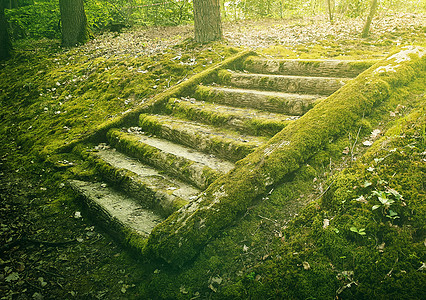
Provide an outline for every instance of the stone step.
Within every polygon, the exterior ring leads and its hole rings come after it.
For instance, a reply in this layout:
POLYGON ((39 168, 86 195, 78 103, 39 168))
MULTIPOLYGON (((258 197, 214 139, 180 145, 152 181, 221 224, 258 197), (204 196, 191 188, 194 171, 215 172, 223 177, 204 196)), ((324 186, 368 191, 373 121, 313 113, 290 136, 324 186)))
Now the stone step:
POLYGON ((71 180, 69 183, 72 189, 81 195, 90 216, 95 218, 108 232, 121 241, 127 241, 132 238, 137 237, 144 239, 148 237, 154 227, 164 220, 161 216, 148 209, 144 208, 142 205, 102 183, 94 183, 75 180, 71 180))
POLYGON ((349 78, 353 78, 373 65, 376 61, 371 60, 367 61, 341 60, 319 60, 312 59, 308 60, 304 59, 270 59, 253 56, 246 59, 244 63, 244 69, 252 73, 286 75, 321 77, 337 77, 341 78, 345 77, 349 78))
POLYGON ((180 98, 182 99, 171 98, 166 106, 169 113, 181 118, 192 120, 219 127, 223 127, 238 131, 245 134, 260 136, 271 136, 280 131, 291 122, 300 117, 294 116, 289 116, 252 109, 233 107, 221 105, 217 105, 202 101, 198 101, 192 98, 180 98))
POLYGON ((94 164, 97 172, 111 185, 135 199, 143 206, 150 208, 164 216, 169 215, 190 201, 197 198, 201 191, 194 187, 160 172, 148 166, 143 164, 137 160, 119 152, 105 144, 101 144, 92 149, 88 150, 85 155, 87 160, 94 164))
POLYGON ((151 115, 141 114, 139 125, 142 131, 148 132, 154 134, 159 137, 178 143, 205 153, 209 153, 221 158, 235 162, 243 158, 262 144, 267 142, 267 138, 256 137, 252 136, 244 135, 228 130, 218 128, 192 121, 183 120, 169 115, 151 115))
POLYGON ((215 86, 205 86, 201 85, 197 87, 194 97, 200 100, 221 104, 239 107, 248 107, 278 113, 294 115, 302 115, 312 108, 315 100, 316 100, 322 97, 318 95, 306 95, 267 91, 263 91, 215 86))
POLYGON ((233 87, 248 89, 254 89, 274 91, 289 93, 312 94, 326 95, 326 96, 330 95, 339 89, 350 79, 346 78, 322 77, 291 76, 285 75, 252 74, 248 73, 236 72, 228 70, 221 70, 219 73, 220 83, 224 85, 229 85, 233 87))
POLYGON ((116 129, 112 129, 106 134, 110 144, 121 152, 138 159, 142 162, 152 166, 172 176, 176 176, 182 180, 190 183, 201 189, 205 189, 215 180, 220 176, 228 172, 235 167, 232 163, 178 144, 165 140, 146 135, 137 127, 130 128, 125 132, 116 129))

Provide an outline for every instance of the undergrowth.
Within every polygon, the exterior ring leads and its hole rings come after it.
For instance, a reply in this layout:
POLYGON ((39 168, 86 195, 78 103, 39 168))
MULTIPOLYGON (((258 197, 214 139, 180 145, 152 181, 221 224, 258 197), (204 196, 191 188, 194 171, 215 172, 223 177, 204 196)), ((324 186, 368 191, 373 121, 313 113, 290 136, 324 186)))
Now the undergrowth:
POLYGON ((165 265, 161 265, 151 276, 151 280, 140 287, 141 294, 148 298, 155 294, 162 298, 189 299, 195 297, 225 299, 384 299, 420 299, 425 291, 424 262, 426 258, 424 244, 425 213, 424 168, 425 151, 424 74, 407 86, 400 88, 372 114, 361 121, 356 128, 348 128, 347 136, 331 142, 297 171, 287 176, 284 181, 247 210, 233 225, 208 244, 197 258, 180 272, 171 270, 165 265))
MULTIPOLYGON (((106 270, 109 263, 138 267, 140 278, 135 295, 148 299, 185 299, 194 298, 251 299, 266 298, 297 299, 365 298, 420 299, 425 293, 425 194, 424 190, 425 162, 424 74, 407 87, 401 87, 389 101, 344 138, 332 143, 297 171, 287 176, 284 183, 271 190, 216 239, 210 242, 195 260, 181 270, 171 270, 169 266, 161 263, 152 263, 147 267, 127 257, 116 257, 104 262, 106 270), (374 129, 379 129, 378 139, 370 149, 359 143, 367 139, 374 129), (301 207, 308 203, 307 207, 300 212, 301 207)), ((2 158, 16 174, 33 174, 27 178, 40 177, 49 189, 31 191, 37 207, 58 215, 67 206, 75 207, 71 193, 61 189, 65 175, 63 168, 54 169, 37 160, 42 152, 49 156, 60 146, 83 135, 105 121, 117 117, 162 91, 234 53, 235 49, 219 43, 201 46, 187 41, 153 56, 86 52, 81 49, 61 50, 58 41, 45 40, 22 45, 13 59, 0 65, 0 131, 2 158)), ((346 58, 375 58, 386 46, 354 46, 352 41, 330 43, 325 41, 316 46, 310 44, 311 54, 300 49, 302 58, 337 57, 346 52, 346 58)), ((281 46, 262 51, 266 55, 292 57, 300 55, 281 46)), ((115 280, 107 271, 98 273, 96 279, 111 282, 115 280)), ((87 274, 74 281, 82 290, 89 279, 87 274)), ((73 163, 74 156, 62 158, 65 167, 73 163)))

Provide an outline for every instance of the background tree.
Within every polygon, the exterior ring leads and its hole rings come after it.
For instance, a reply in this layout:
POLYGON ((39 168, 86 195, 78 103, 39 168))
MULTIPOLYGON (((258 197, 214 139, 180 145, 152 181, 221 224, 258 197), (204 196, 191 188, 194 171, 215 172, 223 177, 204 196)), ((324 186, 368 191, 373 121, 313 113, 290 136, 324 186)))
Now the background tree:
POLYGON ((218 40, 222 39, 222 28, 221 21, 219 0, 193 0, 194 14, 195 40, 202 43, 218 40))
POLYGON ((90 32, 88 26, 87 18, 85 13, 83 0, 60 0, 59 3, 61 15, 62 29, 62 46, 73 46, 87 42, 90 36, 90 32))
POLYGON ((4 12, 6 5, 7 0, 0 0, 0 60, 6 59, 10 57, 11 45, 10 39, 8 31, 8 23, 4 12))
POLYGON ((330 23, 333 23, 334 12, 335 8, 335 1, 333 0, 327 0, 327 2, 329 18, 330 23))
POLYGON ((378 0, 372 0, 369 14, 368 16, 362 32, 362 37, 365 38, 368 36, 371 23, 375 13, 378 6, 378 0))

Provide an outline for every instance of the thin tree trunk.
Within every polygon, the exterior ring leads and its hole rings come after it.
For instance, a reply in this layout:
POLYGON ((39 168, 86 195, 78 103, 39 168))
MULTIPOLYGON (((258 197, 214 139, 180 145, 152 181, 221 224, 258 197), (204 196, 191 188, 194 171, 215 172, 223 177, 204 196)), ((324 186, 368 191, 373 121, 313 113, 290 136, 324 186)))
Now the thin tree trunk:
POLYGON ((62 45, 67 47, 74 46, 78 44, 82 44, 88 41, 90 34, 88 27, 87 20, 84 8, 83 0, 60 0, 59 2, 61 15, 62 29, 62 45))
POLYGON ((369 35, 370 26, 373 18, 375 14, 376 10, 378 6, 378 0, 372 0, 371 5, 370 12, 368 16, 362 32, 362 37, 365 38, 369 35))
POLYGON ((225 4, 225 0, 220 0, 221 10, 222 15, 225 20, 226 17, 226 11, 225 4))
POLYGON ((221 21, 219 0, 193 0, 194 14, 195 41, 203 43, 222 39, 222 28, 221 21))
POLYGON ((9 58, 11 54, 11 48, 12 50, 10 38, 8 31, 8 23, 4 13, 4 10, 7 4, 5 0, 0 0, 0 60, 3 60, 9 58))
POLYGON ((333 23, 333 17, 335 4, 334 0, 327 0, 329 16, 329 19, 330 23, 333 23))

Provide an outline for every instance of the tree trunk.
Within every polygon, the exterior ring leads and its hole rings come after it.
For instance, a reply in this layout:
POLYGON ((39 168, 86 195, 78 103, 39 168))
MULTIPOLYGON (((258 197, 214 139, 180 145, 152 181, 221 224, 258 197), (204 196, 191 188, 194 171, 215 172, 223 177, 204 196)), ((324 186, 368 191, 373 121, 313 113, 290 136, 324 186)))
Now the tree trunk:
POLYGON ((59 2, 61 15, 62 29, 62 45, 68 47, 73 46, 87 42, 90 36, 90 33, 88 27, 87 20, 84 8, 83 0, 60 0, 59 2))
POLYGON ((225 0, 220 0, 221 12, 224 19, 226 18, 226 11, 225 4, 225 0))
POLYGON ((8 23, 4 13, 4 10, 7 4, 5 0, 0 0, 0 60, 2 60, 6 59, 10 57, 11 48, 11 44, 10 37, 8 31, 8 23))
POLYGON ((334 0, 327 0, 329 16, 329 19, 330 23, 333 23, 333 18, 334 14, 335 4, 334 0))
POLYGON ((221 21, 219 0, 193 0, 194 14, 195 41, 203 43, 222 39, 222 28, 221 21))
POLYGON ((369 35, 369 31, 371 23, 375 13, 378 6, 378 0, 372 0, 371 5, 370 12, 368 16, 362 32, 362 37, 365 38, 369 35))

